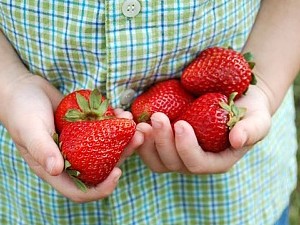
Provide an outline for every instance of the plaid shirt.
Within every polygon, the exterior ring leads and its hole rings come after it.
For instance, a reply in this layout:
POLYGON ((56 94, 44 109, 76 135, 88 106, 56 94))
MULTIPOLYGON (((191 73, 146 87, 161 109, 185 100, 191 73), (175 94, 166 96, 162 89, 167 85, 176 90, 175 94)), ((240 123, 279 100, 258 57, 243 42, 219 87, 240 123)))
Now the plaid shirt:
MULTIPOLYGON (((180 76, 183 68, 204 48, 215 45, 230 46, 237 50, 241 50, 251 29, 260 6, 260 0, 150 0, 140 1, 141 9, 135 17, 127 17, 122 10, 122 5, 125 0, 74 1, 70 0, 49 0, 45 1, 33 0, 0 0, 0 27, 15 48, 21 59, 31 72, 43 76, 64 93, 83 88, 99 88, 112 102, 113 106, 126 108, 130 105, 121 104, 122 93, 127 90, 134 90, 135 96, 157 81, 180 76)), ((296 184, 296 164, 295 153, 297 148, 295 136, 293 94, 290 90, 280 108, 273 117, 273 125, 268 136, 260 142, 227 173, 215 175, 188 176, 175 173, 157 174, 150 171, 136 154, 131 157, 122 165, 123 174, 118 186, 111 196, 103 200, 84 204, 75 204, 59 194, 49 185, 33 174, 18 153, 6 130, 0 124, 0 186, 0 224, 54 224, 76 224, 159 225, 188 224, 263 225, 272 224, 277 220, 289 201, 289 197, 296 184)))

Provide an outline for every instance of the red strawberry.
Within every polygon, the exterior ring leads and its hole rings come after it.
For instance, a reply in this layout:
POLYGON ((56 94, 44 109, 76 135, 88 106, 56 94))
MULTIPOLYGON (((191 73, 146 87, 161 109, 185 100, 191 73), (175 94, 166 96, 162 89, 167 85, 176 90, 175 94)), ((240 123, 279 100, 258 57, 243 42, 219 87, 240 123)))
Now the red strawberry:
POLYGON ((229 139, 229 132, 232 127, 242 118, 245 112, 245 108, 239 108, 235 106, 233 100, 237 93, 232 94, 229 99, 224 95, 220 93, 207 93, 197 98, 177 120, 184 120, 188 122, 193 128, 198 141, 200 145, 204 151, 217 152, 224 150, 230 146, 229 139))
POLYGON ((114 114, 113 109, 105 98, 96 90, 92 91, 88 90, 80 90, 71 93, 64 98, 59 105, 55 113, 55 122, 60 136, 54 135, 55 139, 59 145, 65 161, 65 169, 70 176, 75 182, 78 187, 85 191, 86 187, 85 184, 90 185, 96 185, 104 180, 109 174, 115 166, 120 158, 121 153, 134 135, 136 123, 132 120, 123 118, 116 118, 114 114))
POLYGON ((133 120, 122 118, 113 118, 109 119, 90 121, 81 121, 67 124, 63 129, 59 138, 60 146, 61 151, 66 161, 66 170, 71 177, 75 180, 77 185, 84 187, 84 184, 91 185, 96 185, 106 179, 109 174, 116 165, 120 158, 120 156, 126 146, 132 138, 134 134, 136 125, 133 120))
POLYGON ((108 106, 108 102, 105 97, 101 95, 97 89, 93 90, 94 91, 84 89, 82 90, 75 91, 65 96, 60 103, 57 108, 55 112, 55 125, 58 133, 60 133, 65 125, 70 123, 70 122, 82 120, 94 120, 101 119, 105 116, 114 116, 113 107, 108 106))
POLYGON ((160 82, 151 87, 145 92, 136 98, 131 107, 131 111, 136 122, 150 122, 150 118, 152 114, 156 112, 160 112, 164 113, 168 116, 171 121, 176 118, 187 105, 191 103, 195 98, 183 88, 179 80, 173 79, 160 82))
POLYGON ((228 96, 234 92, 238 92, 237 98, 246 92, 250 83, 255 85, 256 81, 252 71, 255 64, 251 62, 252 56, 250 53, 242 54, 230 48, 212 47, 201 52, 198 57, 187 66, 184 70, 181 79, 183 86, 188 90, 198 96, 210 92, 219 92, 228 96))

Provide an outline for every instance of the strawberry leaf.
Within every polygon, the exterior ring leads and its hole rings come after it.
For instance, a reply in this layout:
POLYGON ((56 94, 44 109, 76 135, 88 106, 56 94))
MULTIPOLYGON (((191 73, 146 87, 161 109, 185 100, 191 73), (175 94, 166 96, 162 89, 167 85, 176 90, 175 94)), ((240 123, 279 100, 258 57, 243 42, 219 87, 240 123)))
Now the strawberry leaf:
POLYGON ((224 109, 229 112, 231 111, 231 108, 228 104, 224 102, 220 102, 219 105, 224 109))
POLYGON ((239 110, 239 117, 240 119, 244 117, 246 113, 247 109, 244 107, 240 107, 238 108, 239 110))
POLYGON ((83 112, 88 112, 92 111, 90 109, 89 103, 85 97, 78 93, 76 93, 76 95, 77 103, 79 107, 82 111, 83 112))
POLYGON ((248 62, 249 67, 252 69, 255 67, 255 62, 249 61, 251 62, 248 62))
POLYGON ((68 169, 66 171, 70 176, 77 177, 80 175, 80 172, 76 170, 68 169))
POLYGON ((257 80, 255 74, 253 73, 251 73, 251 79, 252 77, 250 84, 255 85, 257 84, 257 80))
POLYGON ((232 93, 231 93, 228 100, 228 104, 231 105, 234 103, 234 98, 237 96, 238 92, 234 92, 232 93))
POLYGON ((247 62, 252 62, 254 58, 252 53, 250 52, 246 52, 248 53, 243 54, 243 56, 247 62))
POLYGON ((78 177, 80 174, 80 172, 76 170, 69 169, 71 166, 70 162, 67 160, 64 161, 65 165, 64 167, 66 172, 73 181, 74 183, 81 191, 86 192, 87 192, 87 187, 78 177))
POLYGON ((73 181, 78 188, 82 191, 86 193, 88 188, 87 187, 81 180, 76 177, 72 176, 70 176, 73 181))
POLYGON ((102 96, 98 89, 95 89, 91 92, 89 100, 90 107, 92 110, 96 110, 100 107, 102 99, 102 96))
POLYGON ((147 112, 143 112, 143 114, 142 112, 138 118, 138 122, 148 122, 150 119, 150 114, 147 112))
POLYGON ((71 167, 71 165, 69 161, 67 160, 65 160, 64 163, 64 168, 65 170, 71 167))
POLYGON ((244 116, 246 112, 246 108, 242 107, 237 107, 234 103, 234 98, 236 97, 237 93, 238 92, 234 92, 229 96, 228 103, 227 105, 225 102, 221 102, 219 103, 221 107, 227 111, 228 111, 229 115, 229 120, 227 123, 228 128, 229 126, 230 131, 239 120, 244 116))
POLYGON ((231 107, 231 110, 234 116, 239 117, 240 112, 238 107, 237 106, 233 104, 231 107))
POLYGON ((83 119, 83 113, 78 110, 74 109, 69 109, 71 110, 68 110, 64 117, 67 121, 72 122, 78 121, 83 119))
POLYGON ((100 117, 105 114, 105 113, 107 110, 109 105, 109 101, 107 99, 103 101, 96 110, 93 110, 93 112, 95 112, 100 117))
POLYGON ((239 120, 237 117, 231 117, 229 121, 227 123, 228 128, 229 126, 229 129, 230 131, 239 120))
POLYGON ((52 137, 54 141, 58 146, 59 144, 59 138, 57 133, 55 133, 57 132, 53 133, 52 137))

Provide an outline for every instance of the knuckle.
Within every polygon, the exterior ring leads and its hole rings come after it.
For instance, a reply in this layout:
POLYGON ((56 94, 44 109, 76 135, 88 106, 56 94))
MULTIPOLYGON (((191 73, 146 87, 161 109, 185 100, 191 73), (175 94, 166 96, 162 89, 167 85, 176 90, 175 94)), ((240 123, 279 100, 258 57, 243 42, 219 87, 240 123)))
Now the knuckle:
POLYGON ((181 171, 181 166, 176 164, 169 164, 165 165, 165 166, 168 170, 173 172, 177 172, 181 171))
POLYGON ((78 196, 73 196, 68 198, 74 203, 81 204, 86 202, 84 199, 78 196))
POLYGON ((203 171, 199 165, 190 165, 188 166, 187 167, 188 171, 193 174, 203 174, 206 172, 204 171, 203 171))
POLYGON ((105 198, 111 195, 114 189, 112 189, 106 188, 102 190, 101 193, 101 199, 104 198, 105 198))
POLYGON ((30 140, 26 148, 27 148, 29 154, 33 156, 35 160, 39 162, 39 163, 43 163, 44 161, 44 159, 43 154, 40 154, 41 150, 44 148, 44 144, 41 140, 37 139, 32 139, 34 140, 30 140))
POLYGON ((152 172, 160 174, 164 173, 169 172, 169 170, 165 168, 161 167, 153 167, 151 168, 150 168, 152 172))
POLYGON ((161 138, 156 140, 155 141, 155 145, 157 149, 163 149, 169 146, 168 145, 167 143, 168 143, 166 139, 161 138))
POLYGON ((222 174, 226 173, 230 171, 232 167, 232 165, 227 165, 222 168, 220 168, 217 172, 218 174, 222 174))
POLYGON ((222 172, 225 173, 229 172, 232 168, 233 166, 234 165, 230 165, 226 166, 222 172))

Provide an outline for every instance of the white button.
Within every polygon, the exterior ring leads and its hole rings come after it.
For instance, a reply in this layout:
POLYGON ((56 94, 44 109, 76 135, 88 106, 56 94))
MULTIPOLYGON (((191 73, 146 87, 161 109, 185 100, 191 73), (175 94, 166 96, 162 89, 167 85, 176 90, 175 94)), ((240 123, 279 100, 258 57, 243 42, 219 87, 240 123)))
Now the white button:
POLYGON ((130 104, 133 100, 135 96, 135 92, 136 93, 133 89, 128 89, 124 91, 121 95, 120 101, 121 105, 126 105, 130 104))
POLYGON ((125 0, 122 6, 122 10, 123 14, 127 17, 133 17, 137 15, 140 11, 141 9, 141 5, 139 1, 137 0, 125 0))

